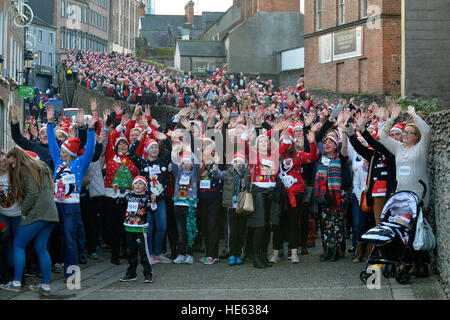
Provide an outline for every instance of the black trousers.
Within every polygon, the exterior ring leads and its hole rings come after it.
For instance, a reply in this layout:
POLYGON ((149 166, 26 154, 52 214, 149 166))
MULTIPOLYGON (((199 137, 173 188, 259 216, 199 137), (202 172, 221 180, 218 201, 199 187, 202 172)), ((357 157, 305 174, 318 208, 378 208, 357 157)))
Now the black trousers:
POLYGON ((176 222, 178 236, 178 240, 177 242, 178 246, 177 250, 179 255, 185 255, 187 254, 193 256, 193 247, 188 247, 188 237, 187 232, 186 221, 188 214, 189 206, 174 206, 174 211, 176 222))
POLYGON ((144 276, 152 274, 152 269, 145 247, 145 241, 143 233, 139 232, 126 232, 126 241, 128 262, 127 275, 135 277, 138 263, 138 254, 140 257, 141 264, 143 267, 143 272, 144 276))
POLYGON ((103 203, 104 209, 102 213, 104 216, 104 230, 106 238, 107 243, 111 244, 111 259, 119 259, 120 254, 121 242, 123 247, 125 247, 125 232, 123 224, 124 216, 126 209, 126 204, 122 205, 118 205, 113 199, 108 197, 104 197, 103 203))
POLYGON ((88 192, 87 195, 83 197, 81 197, 80 202, 81 214, 83 222, 85 228, 86 240, 86 248, 88 254, 92 254, 96 252, 98 243, 98 229, 97 218, 99 211, 99 207, 101 204, 103 197, 90 197, 88 192))
POLYGON ((264 211, 264 226, 255 228, 249 228, 251 235, 251 247, 252 245, 251 253, 255 255, 266 255, 270 241, 270 235, 271 231, 270 224, 270 216, 271 200, 268 193, 263 193, 264 211))
POLYGON ((221 210, 222 206, 221 201, 221 197, 216 199, 201 199, 198 203, 198 214, 201 221, 201 227, 203 236, 205 243, 205 253, 207 257, 219 258, 219 241, 221 234, 221 210))
MULTIPOLYGON (((303 193, 295 195, 296 201, 296 207, 292 207, 289 203, 289 208, 286 213, 287 231, 288 238, 289 244, 291 249, 296 249, 299 245, 299 217, 302 212, 302 205, 303 193)), ((280 227, 273 225, 273 248, 276 250, 281 250, 284 238, 283 233, 280 227)))
POLYGON ((246 224, 247 220, 245 216, 236 214, 236 210, 229 207, 227 211, 228 221, 228 230, 229 238, 228 242, 229 244, 229 255, 232 256, 240 257, 242 253, 242 249, 243 247, 246 234, 246 224))

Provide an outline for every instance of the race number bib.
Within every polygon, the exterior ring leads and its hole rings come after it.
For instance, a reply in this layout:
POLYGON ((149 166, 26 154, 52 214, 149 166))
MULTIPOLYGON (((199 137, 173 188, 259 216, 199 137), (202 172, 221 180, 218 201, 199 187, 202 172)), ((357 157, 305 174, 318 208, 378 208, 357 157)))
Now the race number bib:
POLYGON ((329 158, 325 157, 323 157, 321 162, 322 162, 323 165, 328 166, 330 163, 331 162, 329 158))
POLYGON ((209 180, 201 180, 200 183, 200 189, 210 189, 211 183, 211 181, 209 180))
POLYGON ((181 176, 179 182, 180 185, 189 185, 189 176, 181 176))
POLYGON ((127 211, 130 212, 136 212, 138 209, 138 202, 129 202, 128 204, 127 211))
POLYGON ((69 174, 62 177, 62 183, 65 184, 74 184, 76 183, 76 179, 74 174, 69 174))
POLYGON ((273 165, 272 161, 266 159, 262 159, 261 162, 264 166, 271 167, 272 167, 272 163, 273 165))
POLYGON ((159 167, 159 166, 155 167, 150 168, 150 172, 149 170, 150 175, 156 175, 161 173, 161 171, 159 167))
POLYGON ((400 166, 399 169, 399 176, 409 176, 411 172, 411 170, 410 166, 400 166))

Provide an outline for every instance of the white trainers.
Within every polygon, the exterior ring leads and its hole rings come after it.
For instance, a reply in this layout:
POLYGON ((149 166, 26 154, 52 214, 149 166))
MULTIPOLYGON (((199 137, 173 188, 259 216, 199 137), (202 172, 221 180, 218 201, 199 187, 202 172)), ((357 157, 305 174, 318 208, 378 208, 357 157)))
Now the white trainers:
POLYGON ((290 258, 291 262, 292 263, 299 263, 299 258, 297 254, 293 255, 292 254, 290 258))
POLYGON ((192 264, 194 263, 194 259, 193 256, 187 255, 186 256, 184 263, 187 264, 192 264))
POLYGON ((279 262, 280 258, 278 256, 272 255, 271 256, 269 259, 269 262, 274 263, 275 263, 279 262))
POLYGON ((186 258, 184 255, 178 255, 174 261, 173 262, 173 263, 178 264, 184 263, 186 258))
POLYGON ((173 262, 168 258, 166 257, 162 254, 158 256, 154 256, 153 259, 153 264, 158 263, 165 263, 167 264, 173 262))

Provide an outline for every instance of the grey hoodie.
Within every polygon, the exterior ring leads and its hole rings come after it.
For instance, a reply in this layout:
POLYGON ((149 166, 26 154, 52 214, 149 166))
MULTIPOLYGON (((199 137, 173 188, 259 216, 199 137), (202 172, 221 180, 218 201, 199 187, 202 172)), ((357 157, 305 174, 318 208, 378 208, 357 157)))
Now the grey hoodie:
MULTIPOLYGON (((172 162, 172 170, 175 181, 174 197, 180 198, 193 199, 198 199, 198 181, 200 169, 200 166, 197 161, 194 161, 194 156, 191 156, 191 162, 193 163, 193 167, 191 171, 186 172, 181 169, 181 163, 172 162), (188 197, 185 196, 187 192, 188 197)), ((174 205, 177 206, 188 206, 188 204, 184 202, 175 202, 174 205)))

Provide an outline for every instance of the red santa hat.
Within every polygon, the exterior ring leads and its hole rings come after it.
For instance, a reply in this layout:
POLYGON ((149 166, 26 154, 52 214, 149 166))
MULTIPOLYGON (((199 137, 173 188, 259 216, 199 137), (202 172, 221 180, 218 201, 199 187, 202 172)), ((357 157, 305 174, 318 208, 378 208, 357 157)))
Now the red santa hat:
POLYGON ((39 132, 39 133, 44 130, 47 130, 47 124, 43 124, 40 129, 39 132))
POLYGON ((235 153, 231 162, 232 164, 237 161, 240 161, 245 164, 245 157, 243 153, 238 152, 236 153, 235 153))
MULTIPOLYGON (((294 134, 292 129, 290 128, 288 128, 288 136, 290 136, 285 138, 287 139, 289 138, 293 140, 294 138, 294 134)), ((284 133, 282 133, 280 137, 280 140, 282 140, 286 137, 284 137, 284 133)))
POLYGON ((70 155, 75 157, 79 154, 80 150, 80 139, 74 137, 65 141, 61 146, 62 150, 63 149, 70 154, 70 155))
POLYGON ((137 176, 133 179, 132 184, 133 187, 135 183, 139 181, 143 182, 146 186, 147 188, 148 184, 146 178, 143 176, 137 176))
POLYGON ((138 124, 136 124, 135 127, 130 130, 130 132, 131 134, 131 131, 135 130, 139 130, 137 131, 141 132, 143 131, 143 127, 138 124))
POLYGON ((325 141, 329 139, 333 141, 336 145, 337 147, 338 145, 338 140, 333 136, 329 135, 323 140, 325 141))
POLYGON ((401 122, 396 124, 392 127, 391 132, 396 130, 397 131, 398 131, 403 134, 404 131, 406 126, 406 123, 401 122))
POLYGON ((39 156, 34 152, 26 150, 24 151, 33 158, 37 160, 40 160, 39 156))
POLYGON ((300 129, 303 129, 304 127, 302 123, 294 123, 293 127, 293 131, 300 129))
POLYGON ((116 139, 114 147, 116 148, 119 142, 123 140, 124 141, 129 145, 129 141, 125 138, 127 137, 121 136, 116 139))
POLYGON ((69 135, 69 127, 65 126, 67 125, 62 124, 56 131, 58 134, 58 132, 64 134, 67 138, 69 135))
POLYGON ((180 162, 180 165, 183 161, 187 161, 191 164, 192 164, 191 155, 190 153, 186 152, 185 151, 182 155, 180 162))
POLYGON ((151 146, 155 144, 157 145, 159 143, 157 142, 153 139, 147 139, 144 144, 144 149, 147 154, 151 146))

